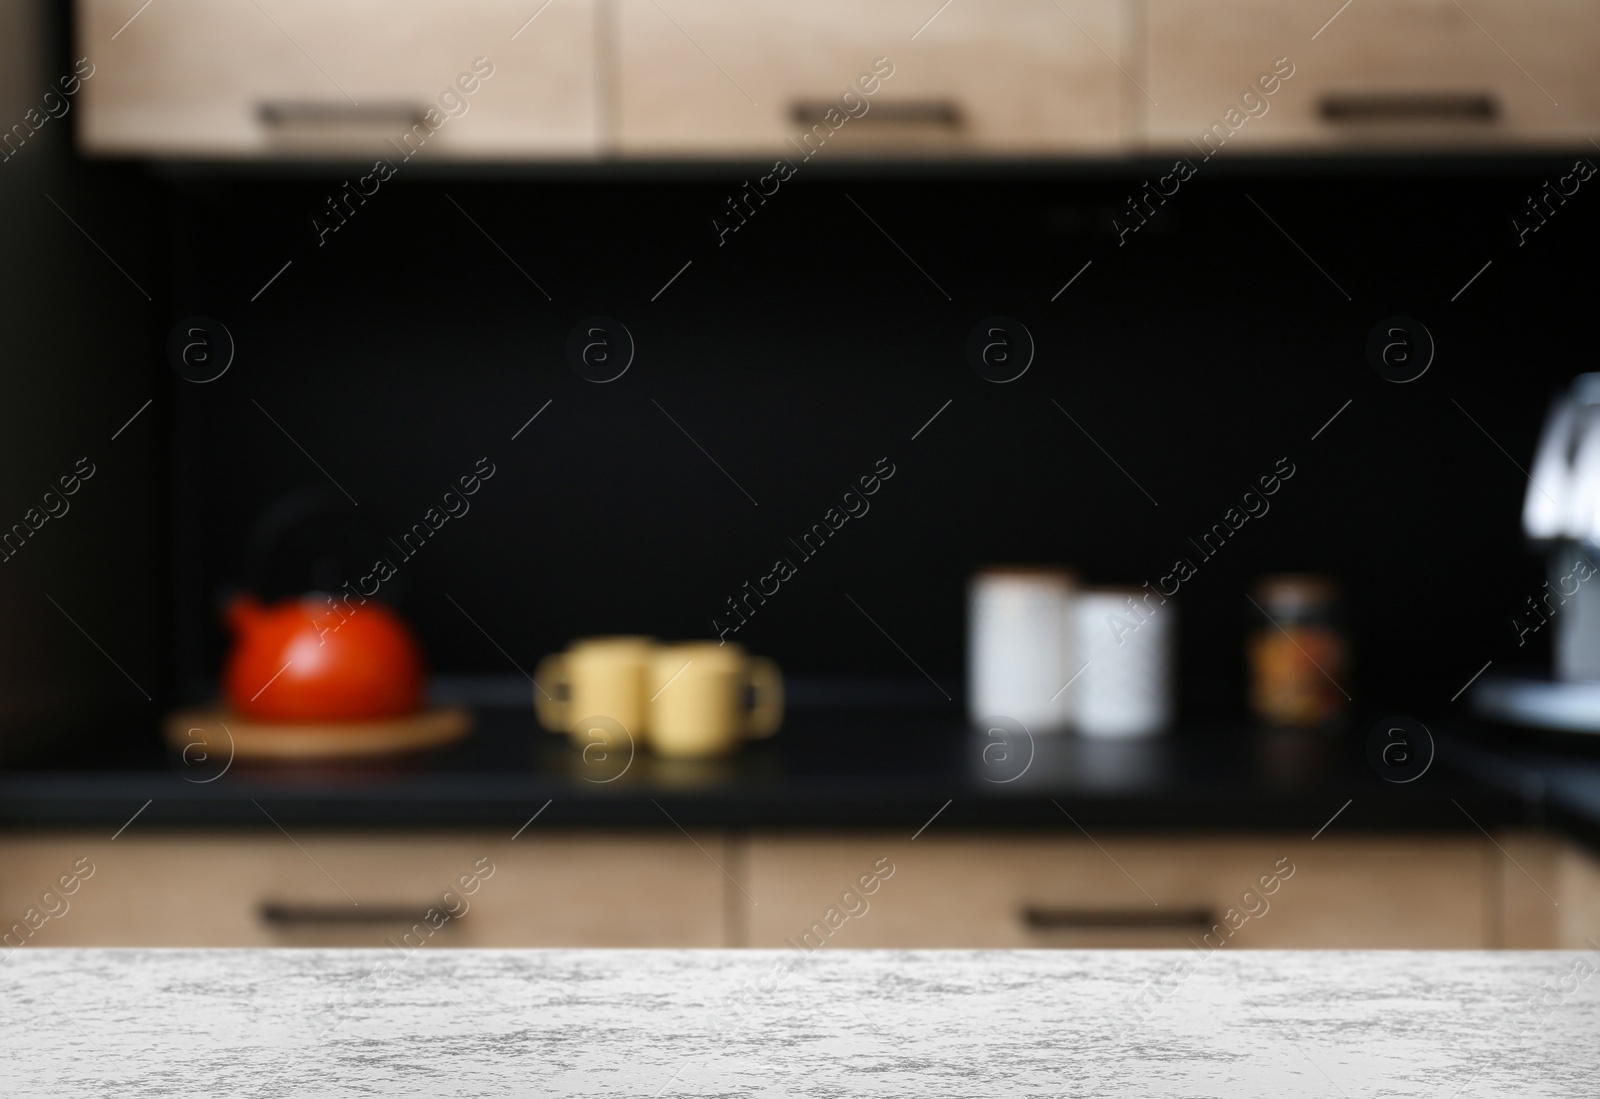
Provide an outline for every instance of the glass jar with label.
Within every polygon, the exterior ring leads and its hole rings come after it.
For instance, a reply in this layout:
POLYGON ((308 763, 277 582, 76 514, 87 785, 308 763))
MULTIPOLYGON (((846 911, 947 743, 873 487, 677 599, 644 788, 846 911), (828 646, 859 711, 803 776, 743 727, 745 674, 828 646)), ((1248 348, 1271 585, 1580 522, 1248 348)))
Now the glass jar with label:
POLYGON ((1251 709, 1258 718, 1273 725, 1306 728, 1336 725, 1348 701, 1347 688, 1348 648, 1339 622, 1337 587, 1329 577, 1310 574, 1264 576, 1257 584, 1254 598, 1261 612, 1248 641, 1251 709))

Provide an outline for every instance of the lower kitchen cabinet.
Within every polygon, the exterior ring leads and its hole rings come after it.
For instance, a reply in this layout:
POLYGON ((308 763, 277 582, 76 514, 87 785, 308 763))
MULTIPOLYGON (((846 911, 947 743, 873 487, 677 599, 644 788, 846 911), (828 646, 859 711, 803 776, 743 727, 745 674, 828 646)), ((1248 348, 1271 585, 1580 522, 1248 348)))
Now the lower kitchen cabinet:
MULTIPOLYGON (((0 910, 7 946, 344 946, 581 947, 721 946, 727 940, 725 877, 681 835, 521 837, 512 843, 501 833, 433 836, 297 832, 294 839, 275 834, 123 836, 115 841, 64 835, 0 837, 0 910)), ((707 836, 700 843, 725 862, 720 842, 707 836)))
POLYGON ((1485 841, 1468 838, 1381 837, 1310 842, 1303 836, 1229 839, 1101 836, 1099 844, 1086 839, 922 837, 911 843, 902 835, 847 838, 757 838, 748 845, 745 887, 759 903, 749 909, 749 946, 766 947, 823 942, 842 947, 971 948, 1134 947, 1377 948, 1480 948, 1494 945, 1494 879, 1485 841))
POLYGON ((1600 859, 1571 843, 1544 833, 1508 834, 1498 839, 1505 855, 1495 863, 1500 882, 1502 946, 1515 949, 1571 949, 1600 950, 1600 892, 1600 859))
POLYGON ((762 834, 570 833, 507 839, 505 834, 297 832, 292 840, 281 833, 125 834, 115 840, 69 832, 0 835, 0 934, 6 946, 749 947, 912 948, 1583 948, 1600 935, 1600 860, 1564 840, 1533 832, 1498 837, 1379 835, 1365 837, 1101 835, 1096 839, 1036 835, 762 834))

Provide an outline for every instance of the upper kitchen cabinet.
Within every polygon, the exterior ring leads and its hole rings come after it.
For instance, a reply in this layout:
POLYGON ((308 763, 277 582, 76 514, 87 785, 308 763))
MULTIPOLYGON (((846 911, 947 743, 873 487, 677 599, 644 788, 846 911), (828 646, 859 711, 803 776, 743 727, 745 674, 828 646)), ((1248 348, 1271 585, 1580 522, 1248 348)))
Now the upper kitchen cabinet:
POLYGON ((1122 5, 1116 0, 976 0, 879 0, 870 4, 831 0, 618 0, 616 85, 618 150, 635 156, 786 156, 796 163, 812 154, 1028 156, 1120 152, 1129 79, 1121 70, 1128 42, 1122 5))
POLYGON ((142 7, 142 0, 76 0, 76 52, 94 64, 93 77, 82 84, 81 147, 92 154, 213 158, 355 156, 493 159, 590 155, 599 145, 595 0, 551 0, 541 9, 535 0, 457 0, 447 5, 414 0, 166 0, 142 7))
POLYGON ((1146 138, 1151 149, 1189 153, 1234 150, 1357 152, 1583 146, 1600 118, 1600 5, 1588 0, 1388 0, 1380 2, 1306 4, 1288 0, 1147 0, 1145 81, 1155 103, 1146 105, 1146 138))
POLYGON ((1600 118, 1600 4, 1590 0, 1370 0, 1314 6, 1291 0, 843 0, 117 0, 76 0, 77 53, 94 74, 82 83, 79 140, 89 154, 222 158, 397 156, 473 160, 705 159, 866 155, 930 159, 1121 156, 1126 153, 1220 151, 1365 153, 1571 147, 1586 150, 1600 118))

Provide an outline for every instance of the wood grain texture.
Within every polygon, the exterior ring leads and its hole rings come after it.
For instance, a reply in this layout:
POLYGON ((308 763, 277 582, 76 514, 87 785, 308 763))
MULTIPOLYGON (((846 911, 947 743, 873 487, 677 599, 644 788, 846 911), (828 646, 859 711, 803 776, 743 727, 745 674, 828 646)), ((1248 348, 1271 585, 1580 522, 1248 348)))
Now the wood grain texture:
POLYGON ((594 0, 553 0, 547 11, 522 0, 461 0, 445 5, 379 0, 276 0, 258 5, 217 0, 161 0, 127 23, 140 4, 116 0, 76 0, 76 50, 96 63, 96 75, 83 84, 79 142, 95 154, 234 157, 315 155, 378 156, 402 163, 393 143, 407 125, 368 123, 325 133, 277 132, 262 124, 257 112, 263 102, 315 103, 335 108, 382 105, 438 107, 439 96, 481 56, 495 69, 467 98, 468 107, 429 137, 417 155, 431 159, 471 156, 559 157, 593 153, 598 147, 599 64, 594 0))
POLYGON ((1174 910, 1208 910, 1224 925, 1228 911, 1260 910, 1225 937, 1230 948, 1480 948, 1493 945, 1488 873, 1482 853, 1487 841, 1456 837, 1343 839, 1296 836, 1228 839, 1104 835, 1095 838, 943 837, 929 833, 912 842, 902 835, 825 838, 758 836, 750 845, 747 888, 761 903, 753 912, 750 946, 775 948, 842 903, 839 896, 885 855, 898 870, 867 898, 871 911, 837 928, 837 945, 852 947, 1182 947, 1212 931, 1213 923, 1161 927, 1136 918, 1174 910), (1100 928, 1031 928, 1022 916, 1029 907, 1057 913, 1128 913, 1131 919, 1100 928), (1280 858, 1296 869, 1265 897, 1260 878, 1272 876, 1280 858))
POLYGON ((1600 8, 1584 0, 1387 0, 1380 4, 1305 4, 1274 0, 1147 0, 1144 73, 1158 106, 1149 108, 1144 139, 1153 149, 1194 156, 1194 142, 1232 106, 1241 112, 1241 94, 1279 58, 1288 58, 1295 71, 1267 101, 1265 113, 1245 121, 1225 143, 1223 156, 1248 151, 1315 149, 1328 151, 1437 149, 1559 144, 1582 146, 1600 119, 1600 85, 1593 60, 1600 47, 1600 8), (1345 93, 1464 93, 1489 93, 1500 109, 1495 122, 1332 122, 1318 110, 1325 95, 1345 93))
POLYGON ((540 836, 538 822, 515 841, 506 834, 365 836, 292 829, 293 839, 278 831, 200 836, 126 833, 114 841, 102 836, 0 837, 0 918, 5 929, 28 925, 27 912, 69 905, 61 916, 49 919, 26 941, 33 946, 380 946, 409 932, 429 907, 443 907, 447 891, 459 895, 484 858, 496 871, 462 898, 471 908, 427 938, 430 946, 721 946, 727 939, 723 876, 708 857, 726 858, 719 836, 698 835, 704 853, 680 834, 627 837, 596 835, 540 836), (361 905, 416 912, 418 917, 375 924, 271 924, 261 917, 264 904, 356 909, 361 905), (70 897, 44 898, 82 857, 96 868, 70 897))
POLYGON ((1563 940, 1562 923, 1565 916, 1560 901, 1568 887, 1564 881, 1565 841, 1549 834, 1530 832, 1508 832, 1497 836, 1498 849, 1491 847, 1486 853, 1498 910, 1499 931, 1495 945, 1511 949, 1546 949, 1577 946, 1563 940))
POLYGON ((882 57, 894 70, 866 100, 871 108, 837 128, 819 148, 820 157, 917 150, 935 153, 1022 153, 1114 151, 1120 143, 1128 78, 1117 69, 1128 41, 1124 6, 1111 0, 995 0, 979 5, 929 3, 924 0, 885 0, 869 5, 827 0, 798 5, 762 0, 618 0, 619 149, 626 154, 787 156, 798 167, 804 158, 784 141, 808 130, 791 116, 796 103, 832 104, 882 57), (955 128, 912 126, 885 121, 897 104, 952 104, 962 120, 955 128))
POLYGON ((1559 888, 1556 896, 1560 902, 1556 936, 1550 946, 1563 949, 1595 949, 1593 942, 1600 942, 1600 860, 1591 852, 1569 842, 1562 844, 1556 860, 1559 888))
POLYGON ((1024 836, 754 836, 696 835, 703 852, 680 835, 540 835, 538 824, 518 839, 472 832, 423 835, 273 832, 204 835, 129 832, 115 840, 63 834, 0 836, 0 920, 14 928, 83 856, 98 869, 67 901, 71 911, 37 929, 32 945, 134 946, 379 945, 409 925, 268 924, 261 906, 369 905, 422 913, 486 857, 498 868, 464 918, 430 940, 440 946, 780 946, 833 917, 827 945, 850 948, 1186 947, 1211 937, 1229 948, 1575 948, 1600 931, 1600 869, 1592 857, 1534 836, 1500 838, 1531 879, 1485 840, 1458 837, 1226 838, 1103 835, 1097 840, 1024 836), (860 884, 882 858, 895 868, 868 894, 860 884), (1268 895, 1260 879, 1279 873, 1279 859, 1295 869, 1268 895))

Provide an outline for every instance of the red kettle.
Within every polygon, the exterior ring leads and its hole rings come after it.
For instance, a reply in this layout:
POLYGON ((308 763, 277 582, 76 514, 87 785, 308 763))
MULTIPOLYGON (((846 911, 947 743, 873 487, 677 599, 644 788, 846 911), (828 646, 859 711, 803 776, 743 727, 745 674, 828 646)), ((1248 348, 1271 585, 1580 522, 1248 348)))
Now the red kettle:
POLYGON ((308 595, 266 606, 250 595, 240 595, 229 604, 225 618, 235 638, 223 670, 224 695, 232 710, 245 717, 268 722, 359 721, 403 716, 418 709, 422 701, 425 670, 420 646, 409 626, 394 612, 378 602, 339 602, 326 596, 308 595))

